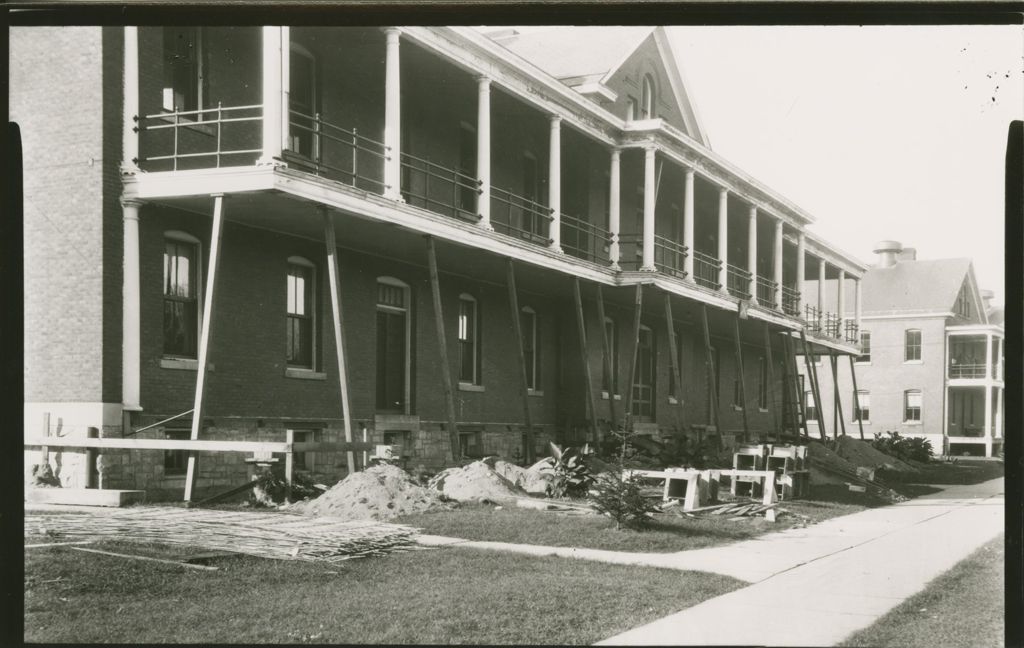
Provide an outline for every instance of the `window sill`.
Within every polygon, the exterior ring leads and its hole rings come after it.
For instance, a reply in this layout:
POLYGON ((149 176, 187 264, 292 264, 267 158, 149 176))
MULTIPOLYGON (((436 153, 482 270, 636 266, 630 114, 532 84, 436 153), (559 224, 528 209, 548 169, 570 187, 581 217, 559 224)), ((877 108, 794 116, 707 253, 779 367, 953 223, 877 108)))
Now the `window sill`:
POLYGON ((904 421, 903 420, 902 425, 913 426, 921 426, 923 422, 919 421, 904 421))
POLYGON ((864 425, 869 425, 872 423, 869 421, 861 421, 859 422, 855 420, 849 422, 850 425, 859 425, 857 424, 864 425))
POLYGON ((475 392, 485 392, 486 390, 485 386, 471 383, 459 382, 458 385, 458 391, 475 392))
MULTIPOLYGON (((194 359, 183 358, 163 357, 160 361, 161 368, 179 370, 190 370, 194 371, 198 370, 198 360, 194 359)), ((207 362, 207 371, 214 371, 215 367, 213 363, 207 362)))
POLYGON ((528 389, 528 396, 538 397, 542 397, 545 395, 544 394, 543 390, 528 389))
MULTIPOLYGON (((609 395, 607 391, 603 391, 602 390, 601 395, 602 400, 607 400, 609 399, 609 395)), ((618 401, 622 401, 622 396, 618 394, 614 394, 614 400, 618 401)))
POLYGON ((854 365, 859 366, 869 366, 873 363, 869 361, 859 362, 861 361, 855 361, 854 365))
MULTIPOLYGON (((675 397, 672 396, 668 396, 667 401, 669 404, 673 405, 677 405, 679 404, 679 400, 675 397)), ((685 404, 685 399, 683 402, 684 406, 685 404)))
POLYGON ((317 380, 322 381, 326 380, 326 374, 322 372, 317 372, 310 369, 306 369, 289 367, 285 369, 285 377, 289 378, 309 380, 317 380))
POLYGON ((760 413, 769 413, 770 410, 767 408, 760 408, 759 406, 758 411, 760 413))
POLYGON ((740 406, 733 404, 732 406, 732 410, 736 412, 740 412, 744 409, 740 406))
POLYGON ((922 365, 924 361, 920 360, 906 360, 902 362, 905 365, 922 365))

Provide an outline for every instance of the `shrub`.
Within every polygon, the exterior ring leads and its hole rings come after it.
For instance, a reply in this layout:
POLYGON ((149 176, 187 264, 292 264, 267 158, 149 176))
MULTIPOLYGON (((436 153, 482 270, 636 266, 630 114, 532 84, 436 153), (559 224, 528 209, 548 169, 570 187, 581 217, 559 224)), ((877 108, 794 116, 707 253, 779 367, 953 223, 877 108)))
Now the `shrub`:
POLYGON ((605 472, 599 475, 595 483, 595 493, 591 497, 595 509, 613 518, 617 528, 643 529, 648 525, 651 513, 658 510, 654 503, 642 495, 642 478, 634 475, 623 477, 622 469, 605 472))
POLYGON ((920 462, 928 462, 933 454, 933 450, 930 440, 916 437, 905 437, 894 431, 886 431, 886 436, 876 433, 871 445, 878 450, 903 461, 912 460, 920 462))

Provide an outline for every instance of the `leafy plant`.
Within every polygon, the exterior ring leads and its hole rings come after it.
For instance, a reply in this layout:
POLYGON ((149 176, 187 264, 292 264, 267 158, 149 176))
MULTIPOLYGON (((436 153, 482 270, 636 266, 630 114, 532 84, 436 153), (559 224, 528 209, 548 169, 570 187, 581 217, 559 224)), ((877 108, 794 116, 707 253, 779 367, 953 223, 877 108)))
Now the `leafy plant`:
POLYGON ((564 450, 554 443, 549 443, 551 450, 551 457, 547 458, 549 466, 542 468, 542 472, 550 472, 551 478, 548 488, 548 496, 553 497, 576 497, 585 496, 594 480, 591 470, 587 465, 585 459, 591 452, 587 444, 580 448, 566 447, 564 450))
POLYGON ((591 497, 595 510, 614 518, 617 530, 622 527, 638 530, 645 528, 650 521, 652 513, 658 510, 654 502, 642 494, 642 477, 635 475, 625 476, 620 464, 620 469, 606 472, 599 475, 595 483, 595 492, 591 497))
POLYGON ((897 431, 887 431, 884 435, 876 433, 871 445, 878 450, 903 461, 911 460, 928 463, 933 454, 933 448, 930 440, 923 438, 901 436, 897 431))

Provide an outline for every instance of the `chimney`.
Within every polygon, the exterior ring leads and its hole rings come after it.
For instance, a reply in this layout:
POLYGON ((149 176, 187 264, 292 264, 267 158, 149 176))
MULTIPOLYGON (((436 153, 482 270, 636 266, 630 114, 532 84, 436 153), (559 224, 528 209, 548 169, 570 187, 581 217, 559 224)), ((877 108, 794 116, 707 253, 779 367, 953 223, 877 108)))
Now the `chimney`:
POLYGON ((916 248, 906 247, 899 253, 898 260, 901 261, 916 261, 916 248))
POLYGON ((981 290, 980 295, 983 301, 986 312, 991 309, 991 301, 994 297, 994 292, 990 290, 981 290))
POLYGON ((878 255, 878 260, 877 267, 882 268, 892 267, 898 262, 898 258, 902 249, 902 245, 897 241, 885 240, 877 243, 873 251, 878 255))

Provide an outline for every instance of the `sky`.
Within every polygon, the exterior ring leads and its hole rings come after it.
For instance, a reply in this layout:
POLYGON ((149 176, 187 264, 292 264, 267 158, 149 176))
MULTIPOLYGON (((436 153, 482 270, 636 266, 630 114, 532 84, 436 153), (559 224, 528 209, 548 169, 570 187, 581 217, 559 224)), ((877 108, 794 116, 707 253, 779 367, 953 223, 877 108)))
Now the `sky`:
POLYGON ((1004 304, 1004 166, 1009 122, 1024 117, 1024 33, 1019 26, 848 26, 670 27, 672 45, 713 150, 816 216, 810 229, 865 263, 875 263, 874 243, 891 238, 917 250, 919 259, 971 257, 980 288, 994 290, 993 304, 1004 304))

